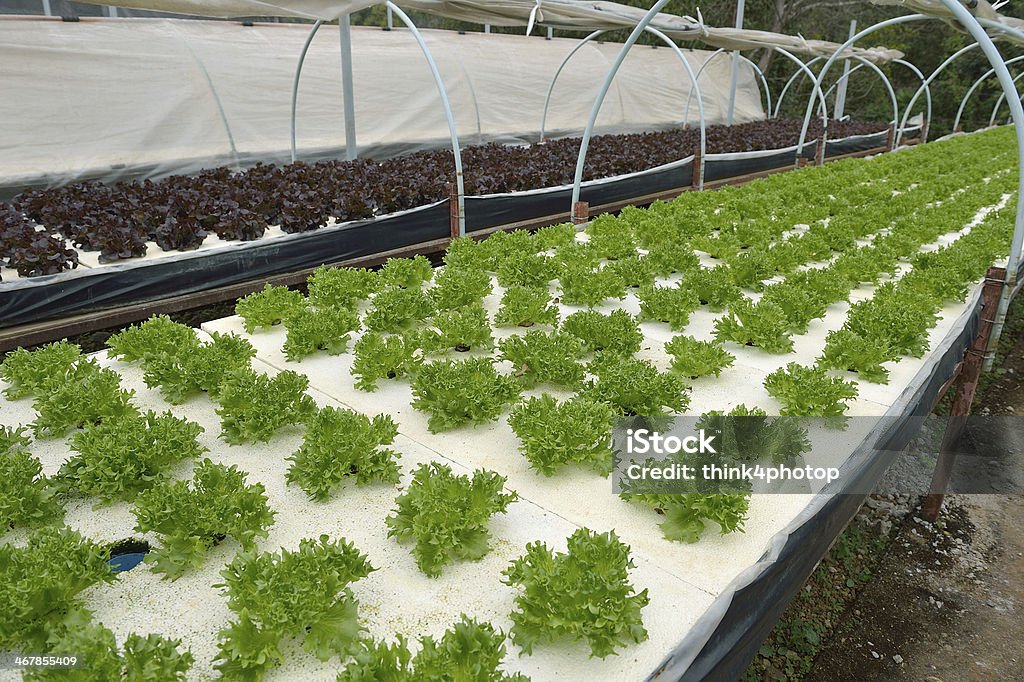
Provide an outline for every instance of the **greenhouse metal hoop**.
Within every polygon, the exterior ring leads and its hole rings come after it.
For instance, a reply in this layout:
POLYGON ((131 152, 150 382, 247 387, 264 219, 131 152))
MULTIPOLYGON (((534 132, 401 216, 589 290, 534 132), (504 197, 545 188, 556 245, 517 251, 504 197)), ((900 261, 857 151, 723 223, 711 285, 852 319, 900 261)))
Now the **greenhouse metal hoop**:
MULTIPOLYGON (((463 168, 459 143, 452 110, 444 83, 431 52, 417 27, 404 11, 389 0, 385 4, 388 9, 402 21, 414 36, 430 69, 441 100, 442 107, 447 120, 455 163, 458 212, 458 236, 465 236, 465 200, 463 168)), ((296 115, 298 88, 304 61, 313 38, 324 22, 320 20, 313 24, 299 57, 293 82, 290 125, 291 139, 291 161, 296 162, 296 115)))
MULTIPOLYGON (((894 90, 888 77, 875 65, 863 57, 856 55, 848 58, 858 60, 859 64, 849 71, 844 73, 828 90, 825 94, 826 97, 841 82, 863 66, 868 66, 880 76, 890 96, 890 100, 893 104, 895 118, 893 122, 900 121, 899 134, 906 125, 908 117, 906 113, 901 121, 898 115, 898 107, 894 90)), ((799 70, 792 75, 783 88, 776 102, 776 107, 773 118, 777 118, 786 94, 797 78, 809 74, 813 81, 814 77, 808 67, 825 58, 819 55, 805 63, 806 69, 799 70)), ((907 60, 901 59, 895 59, 891 62, 907 67, 924 83, 925 78, 920 69, 907 60)), ((930 89, 925 82, 923 86, 926 97, 926 121, 930 122, 932 114, 932 99, 930 89)), ((926 123, 924 128, 926 132, 928 124, 926 123)), ((911 104, 916 100, 911 99, 911 104)))
MULTIPOLYGON (((989 127, 994 126, 998 111, 1002 103, 1006 98, 1005 93, 1000 93, 1000 94, 993 108, 992 114, 989 121, 989 127)), ((1013 78, 1014 84, 1024 76, 1024 71, 1013 78)))
MULTIPOLYGON (((855 59, 862 59, 861 63, 846 72, 834 83, 829 88, 825 93, 826 98, 838 87, 841 82, 848 79, 856 71, 865 66, 878 67, 861 58, 853 57, 855 59)), ((890 62, 904 66, 914 72, 918 79, 924 82, 925 78, 922 72, 913 64, 903 59, 894 59, 890 62)), ((926 103, 926 121, 930 121, 932 114, 932 101, 930 89, 925 85, 926 103)), ((898 113, 896 103, 894 90, 890 89, 890 98, 894 106, 894 113, 898 113)), ((901 125, 906 125, 907 116, 903 117, 901 125)), ((927 130, 927 122, 924 126, 924 130, 927 130)))
MULTIPOLYGON (((772 107, 772 100, 769 86, 763 72, 757 64, 748 58, 740 54, 739 59, 749 64, 756 72, 762 84, 765 93, 767 113, 770 117, 772 107)), ((728 51, 724 48, 717 48, 702 64, 696 73, 696 78, 699 79, 708 64, 716 57, 720 54, 728 51)), ((691 90, 687 96, 687 102, 684 111, 684 122, 688 117, 690 105, 692 99, 693 91, 691 90)))
POLYGON ((809 70, 812 65, 823 59, 821 56, 816 56, 806 62, 800 61, 804 68, 796 70, 787 81, 781 91, 779 96, 776 101, 776 106, 773 118, 777 118, 780 112, 782 103, 789 89, 794 83, 798 77, 810 74, 812 81, 814 81, 814 74, 809 70))
MULTIPOLYGON (((988 79, 996 72, 990 68, 987 72, 973 82, 971 86, 963 97, 958 108, 953 125, 953 130, 960 130, 960 122, 967 103, 976 90, 981 86, 984 81, 988 79)), ((1004 62, 1007 67, 1024 59, 1024 54, 1010 59, 1004 62)), ((1020 74, 1014 78, 1015 83, 1020 78, 1020 74)), ((993 115, 996 112, 994 108, 993 115)))
MULTIPOLYGON (((977 42, 994 70, 1004 93, 1014 92, 1015 97, 1006 97, 1013 120, 1019 150, 1024 151, 1024 104, 1019 98, 1011 75, 998 49, 986 31, 986 27, 1012 34, 1024 40, 1024 33, 997 22, 976 17, 956 0, 940 0, 944 5, 977 42)), ((1015 288, 1024 237, 1024 153, 1018 153, 1018 197, 1014 225, 1014 231, 1007 265, 1006 284, 1001 295, 990 342, 990 349, 997 343, 1002 330, 1011 293, 1015 288)), ((817 80, 819 85, 840 54, 858 40, 876 31, 889 26, 916 21, 939 19, 941 17, 919 14, 912 14, 891 18, 875 24, 850 37, 826 62, 819 73, 817 80)), ((798 163, 810 123, 813 102, 809 99, 804 119, 797 152, 798 163)), ((992 356, 988 353, 985 362, 986 369, 991 366, 992 356)))
MULTIPOLYGON (((690 93, 696 91, 698 96, 698 119, 700 134, 700 151, 701 157, 700 184, 703 185, 703 158, 706 147, 706 123, 703 103, 698 81, 699 71, 696 75, 682 51, 670 38, 660 31, 645 25, 642 29, 658 38, 673 50, 681 62, 689 77, 692 85, 690 93)), ((540 129, 540 142, 544 142, 546 121, 553 89, 560 74, 574 54, 587 43, 607 31, 597 30, 582 39, 565 57, 556 71, 549 86, 545 99, 540 129)), ((610 85, 610 77, 603 87, 600 97, 602 101, 610 85)), ((684 124, 688 117, 689 103, 688 99, 686 112, 683 119, 684 124)), ((578 187, 574 187, 575 197, 573 206, 578 199, 578 187)), ((589 131, 584 136, 589 141, 589 131)), ((592 132, 592 126, 588 126, 587 130, 592 132)), ((624 54, 619 54, 624 60, 624 54)), ((613 68, 617 71, 618 65, 613 68)))
MULTIPOLYGON (((574 210, 579 200, 586 153, 597 117, 612 80, 617 72, 629 51, 641 34, 648 26, 658 12, 670 0, 658 0, 641 19, 634 28, 620 50, 609 71, 594 102, 588 122, 581 141, 576 167, 571 199, 570 212, 574 210)), ((705 131, 702 122, 701 133, 701 167, 703 168, 704 137, 705 131)), ((688 62, 683 58, 684 65, 692 77, 695 89, 699 87, 688 62)), ((703 106, 702 99, 698 93, 698 102, 701 121, 703 122, 703 106)), ((699 188, 703 187, 703 171, 699 178, 699 188)), ((675 44, 671 43, 680 56, 682 51, 675 44)))
POLYGON ((905 110, 904 117, 896 137, 895 146, 899 146, 902 135, 902 130, 905 125, 910 112, 915 102, 925 88, 926 85, 930 85, 938 75, 957 59, 964 54, 978 47, 979 43, 975 42, 958 50, 943 61, 928 77, 923 85, 919 87, 910 100, 905 110))

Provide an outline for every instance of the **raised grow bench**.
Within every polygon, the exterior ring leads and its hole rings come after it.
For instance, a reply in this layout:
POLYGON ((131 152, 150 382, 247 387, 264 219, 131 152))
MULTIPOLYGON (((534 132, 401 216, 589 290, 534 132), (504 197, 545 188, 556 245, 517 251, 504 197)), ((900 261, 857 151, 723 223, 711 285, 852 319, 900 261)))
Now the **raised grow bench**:
MULTIPOLYGON (((564 553, 567 538, 582 528, 615 533, 630 549, 629 583, 651 601, 640 610, 646 636, 626 637, 613 655, 592 658, 586 641, 539 642, 526 654, 508 640, 502 668, 537 679, 635 679, 659 673, 669 679, 735 674, 744 666, 755 634, 778 604, 755 601, 784 601, 787 581, 798 582, 846 521, 834 506, 844 485, 879 468, 871 454, 882 435, 853 419, 846 430, 814 429, 805 462, 841 462, 846 477, 829 488, 811 482, 803 494, 752 494, 742 527, 727 534, 709 520, 695 544, 669 540, 654 508, 613 495, 610 478, 587 466, 567 465, 544 477, 519 453, 520 441, 506 420, 512 396, 496 418, 454 427, 460 416, 493 406, 495 396, 531 373, 500 359, 496 389, 473 404, 423 400, 435 420, 411 405, 434 389, 414 363, 383 370, 375 391, 359 390, 352 372, 365 330, 352 331, 344 351, 339 343, 357 310, 363 325, 397 332, 428 362, 493 357, 480 330, 499 341, 530 333, 525 328, 495 326, 506 289, 518 282, 546 289, 558 309, 562 332, 589 336, 566 318, 589 308, 605 314, 619 309, 640 318, 636 353, 624 333, 612 340, 660 373, 628 399, 613 390, 616 371, 629 376, 628 360, 605 358, 577 389, 629 413, 633 401, 655 396, 655 409, 687 398, 686 415, 745 406, 810 415, 823 408, 812 389, 769 392, 764 381, 792 362, 811 367, 824 353, 823 372, 857 391, 834 407, 847 415, 901 419, 926 409, 976 325, 981 277, 1008 250, 1014 182, 1008 130, 1000 129, 865 160, 852 160, 761 180, 735 190, 685 195, 676 201, 598 218, 579 235, 566 225, 532 235, 504 233, 477 244, 461 240, 449 250, 445 271, 433 272, 420 261, 392 261, 378 274, 347 277, 332 286, 330 272, 319 272, 308 299, 273 288, 239 303, 240 316, 205 323, 197 339, 208 345, 216 335, 233 334, 252 343, 254 371, 273 376, 289 370, 308 378, 307 394, 320 407, 350 408, 369 417, 388 414, 398 427, 391 448, 400 455, 401 483, 341 484, 321 503, 286 481, 287 459, 302 446, 305 426, 285 426, 262 441, 229 446, 246 422, 223 422, 211 397, 191 396, 170 410, 204 428, 197 439, 213 462, 236 466, 265 488, 268 508, 277 512, 265 538, 253 538, 260 551, 296 550, 302 538, 345 538, 368 557, 375 571, 351 584, 361 623, 374 638, 440 636, 464 614, 515 635, 511 616, 522 588, 502 581, 502 572, 536 540, 564 553), (389 538, 387 521, 418 464, 445 463, 458 475, 484 469, 499 473, 519 498, 489 520, 489 551, 476 561, 452 560, 433 578, 420 569, 409 544, 389 538), (715 376, 674 375, 665 344, 681 333, 709 342, 716 337, 735 359, 715 376), (318 338, 302 309, 327 310, 331 299, 342 302, 333 333, 318 338), (922 353, 911 358, 893 344, 890 353, 853 352, 855 342, 829 333, 845 327, 869 347, 881 349, 901 338, 922 353), (466 315, 458 322, 436 314, 431 303, 447 302, 466 315), (627 286, 643 281, 680 289, 674 297, 627 286), (473 299, 481 299, 487 323, 472 325, 473 299), (732 602, 755 606, 745 616, 734 613, 732 602), (657 388, 682 384, 689 388, 660 396, 657 388), (444 294, 430 294, 447 269, 444 294), (908 319, 890 313, 894 307, 914 310, 908 319), (864 380, 878 377, 888 369, 888 384, 864 380), (809 543, 795 555, 793 541, 809 543), (824 267, 824 276, 800 274, 824 267)), ((212 676, 218 633, 238 617, 217 585, 240 544, 229 536, 173 581, 164 580, 148 563, 80 593, 84 604, 123 642, 129 633, 160 633, 179 640, 195 657, 189 679, 212 676)), ((167 541, 158 534, 134 532, 133 494, 98 508, 95 496, 73 496, 64 503, 66 523, 104 546, 135 536, 161 549, 167 541)), ((99 365, 117 370, 139 409, 168 410, 158 387, 147 388, 142 369, 194 351, 171 346, 168 355, 127 362, 98 355, 99 365)), ((281 665, 270 668, 266 679, 333 679, 348 659, 321 661, 286 638, 281 665)), ((69 456, 68 443, 61 437, 35 440, 27 447, 52 476, 69 456)), ((3 401, 0 422, 12 426, 36 420, 32 398, 3 401)), ((575 389, 542 382, 512 393, 568 399, 575 389)), ((190 479, 193 462, 185 460, 165 469, 172 479, 190 479)), ((225 406, 242 390, 228 381, 213 388, 225 406)), ((31 532, 17 527, 5 538, 21 545, 31 532)), ((532 330, 551 331, 540 308, 532 330)))

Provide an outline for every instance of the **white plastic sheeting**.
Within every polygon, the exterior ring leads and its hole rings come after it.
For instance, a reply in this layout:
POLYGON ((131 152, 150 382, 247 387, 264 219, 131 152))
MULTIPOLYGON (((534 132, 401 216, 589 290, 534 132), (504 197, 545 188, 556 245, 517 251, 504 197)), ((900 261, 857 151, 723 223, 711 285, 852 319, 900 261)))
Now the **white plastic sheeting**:
MULTIPOLYGON (((902 7, 915 12, 944 18, 949 23, 960 30, 964 30, 955 19, 953 14, 940 0, 871 0, 873 4, 902 7)), ((1009 30, 1024 31, 1024 20, 1003 15, 998 12, 995 6, 984 0, 972 0, 972 3, 966 3, 975 17, 1005 25, 1009 30)), ((999 38, 1020 44, 1024 44, 1024 40, 1014 34, 1001 31, 997 28, 986 27, 987 32, 994 38, 999 38)))
MULTIPOLYGON (((293 24, 259 24, 249 27, 224 22, 153 19, 94 20, 71 23, 41 19, 0 19, 0 186, 41 180, 52 185, 88 175, 109 177, 121 167, 153 177, 215 165, 284 159, 288 156, 291 89, 298 57, 310 26, 293 24)), ((537 136, 546 92, 557 66, 576 41, 505 35, 424 31, 447 87, 462 144, 524 141, 537 136)), ((419 49, 408 31, 352 28, 356 127, 361 152, 390 153, 448 145, 448 131, 435 86, 419 49)), ((677 56, 670 49, 641 47, 630 53, 598 118, 599 132, 626 132, 680 125, 691 84, 677 56)), ((337 28, 322 28, 305 61, 298 99, 297 138, 300 157, 343 148, 344 135, 337 28)), ((598 89, 620 45, 590 42, 566 66, 554 90, 547 128, 553 135, 580 134, 598 89)), ((715 62, 700 83, 708 123, 723 122, 728 96, 728 62, 715 62)), ((752 68, 742 68, 735 121, 746 122, 765 118, 752 68)), ((709 51, 686 52, 695 71, 709 56, 709 51)), ((690 107, 690 122, 696 124, 696 107, 690 107)))
MULTIPOLYGON (((643 17, 647 10, 604 0, 397 0, 395 4, 450 18, 481 24, 487 23, 498 26, 527 26, 542 25, 565 29, 585 30, 633 28, 643 17)), ((274 16, 329 20, 378 4, 383 4, 383 0, 279 0, 272 2, 259 0, 95 0, 94 4, 100 4, 201 16, 226 18, 256 16, 274 16)), ((769 32, 705 26, 698 12, 698 18, 659 13, 650 26, 676 39, 701 41, 709 45, 731 49, 750 49, 776 46, 812 56, 831 55, 840 44, 769 32)), ((871 61, 879 63, 902 57, 902 52, 882 47, 854 48, 853 52, 871 61)))

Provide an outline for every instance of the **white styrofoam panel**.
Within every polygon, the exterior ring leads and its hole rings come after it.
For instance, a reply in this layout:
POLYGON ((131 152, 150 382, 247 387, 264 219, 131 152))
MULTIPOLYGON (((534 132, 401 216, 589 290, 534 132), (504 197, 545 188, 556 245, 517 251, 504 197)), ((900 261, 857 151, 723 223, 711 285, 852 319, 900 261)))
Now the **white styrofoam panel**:
MULTIPOLYGON (((270 442, 232 446, 220 440, 216 404, 200 395, 171 410, 207 428, 200 438, 210 460, 247 471, 247 483, 262 482, 276 517, 268 538, 257 543, 263 551, 297 548, 301 539, 325 534, 352 540, 378 570, 351 586, 360 603, 360 618, 373 637, 392 639, 397 632, 413 638, 428 634, 438 637, 465 612, 508 632, 517 589, 501 583, 501 571, 524 552, 527 543, 541 540, 559 552, 565 550, 565 540, 578 526, 524 498, 491 520, 492 551, 479 562, 455 562, 436 579, 425 577, 416 566, 409 547, 388 538, 384 519, 392 510, 401 486, 377 485, 358 487, 344 483, 328 502, 312 502, 298 486, 285 484, 286 457, 300 445, 303 431, 295 426, 281 430, 270 442)), ((218 632, 233 619, 225 598, 213 585, 220 581, 219 573, 239 547, 230 539, 210 551, 203 566, 171 582, 142 566, 122 574, 114 584, 97 586, 84 593, 86 607, 119 637, 154 632, 181 639, 197 660, 189 679, 212 679, 218 632)), ((563 642, 537 647, 531 656, 516 656, 517 649, 511 645, 505 668, 530 674, 534 679, 628 679, 635 670, 652 670, 713 600, 713 595, 692 585, 687 579, 634 551, 637 567, 630 573, 637 590, 649 589, 651 604, 642 611, 651 638, 605 660, 591 659, 586 644, 563 642)), ((128 502, 93 509, 94 500, 79 500, 68 504, 67 524, 99 542, 113 542, 134 536, 159 545, 159 535, 133 532, 135 520, 128 502)), ((271 680, 333 680, 339 667, 336 659, 322 664, 294 643, 284 646, 286 663, 267 676, 271 680)), ((391 447, 401 455, 404 487, 414 466, 431 461, 447 462, 459 474, 471 469, 401 434, 391 447)), ((101 357, 101 363, 122 373, 124 387, 136 390, 135 403, 141 408, 168 409, 156 390, 145 388, 139 368, 101 357)), ((43 461, 46 473, 55 473, 68 454, 64 439, 32 442, 30 450, 43 461)), ((4 402, 0 422, 7 425, 26 424, 34 418, 30 399, 4 402)), ((322 406, 341 404, 313 388, 308 393, 322 406)), ((174 474, 179 478, 191 477, 191 464, 184 464, 174 474)), ((254 369, 274 374, 278 370, 256 359, 254 369)), ((7 540, 23 542, 25 533, 11 533, 7 540)))

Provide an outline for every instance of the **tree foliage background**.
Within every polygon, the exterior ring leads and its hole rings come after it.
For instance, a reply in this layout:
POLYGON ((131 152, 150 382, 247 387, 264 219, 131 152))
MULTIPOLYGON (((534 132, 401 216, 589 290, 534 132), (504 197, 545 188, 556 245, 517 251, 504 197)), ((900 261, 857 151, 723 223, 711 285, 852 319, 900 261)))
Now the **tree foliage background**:
MULTIPOLYGON (((857 20, 858 30, 906 11, 896 7, 877 6, 865 0, 748 0, 745 5, 744 27, 843 43, 849 36, 851 20, 857 20)), ((882 45, 898 49, 927 76, 949 55, 972 42, 969 36, 937 21, 903 24, 883 29, 862 40, 861 45, 882 45)), ((991 67, 982 53, 976 49, 960 57, 932 84, 933 110, 930 138, 949 132, 961 99, 973 82, 991 67)), ((855 119, 888 121, 892 116, 891 103, 881 80, 865 67, 850 76, 845 112, 855 119)), ((673 14, 697 16, 698 7, 706 25, 731 27, 735 22, 735 1, 715 1, 699 5, 681 0, 671 0, 662 11, 673 14)), ((970 130, 987 124, 1001 89, 993 76, 971 98, 965 110, 962 128, 970 130)), ((765 49, 745 56, 757 61, 766 74, 773 98, 777 97, 794 71, 793 63, 765 49)), ((893 82, 901 112, 921 83, 918 77, 905 66, 890 64, 881 67, 893 82)), ((481 32, 483 27, 410 10, 409 15, 419 27, 481 32)), ((781 116, 802 117, 810 91, 808 83, 802 80, 787 93, 781 116)), ((385 26, 386 10, 381 4, 353 15, 354 24, 385 26)), ((1024 17, 1024 1, 1014 0, 1000 11, 1010 16, 1024 17)), ((1005 58, 1024 54, 1024 50, 1004 41, 1000 46, 1005 58)), ((601 40, 621 43, 628 35, 627 30, 605 34, 601 40)), ((647 9, 653 2, 645 0, 617 0, 621 3, 647 9)), ((524 34, 524 28, 493 27, 492 32, 524 34)), ((582 38, 585 33, 554 31, 556 37, 582 38)), ((546 34, 546 29, 534 27, 533 35, 540 41, 546 34)), ((832 68, 829 78, 831 83, 843 72, 840 68, 832 68)), ((650 35, 643 35, 639 44, 658 44, 650 35)), ((1009 113, 1005 104, 1001 106, 999 120, 1005 120, 1009 113)), ((679 43, 683 47, 705 49, 700 43, 679 43)), ((915 113, 924 111, 923 95, 915 106, 915 113)), ((1018 71, 1024 72, 1024 61, 1018 71)), ((672 77, 687 77, 673 73, 672 77)))

